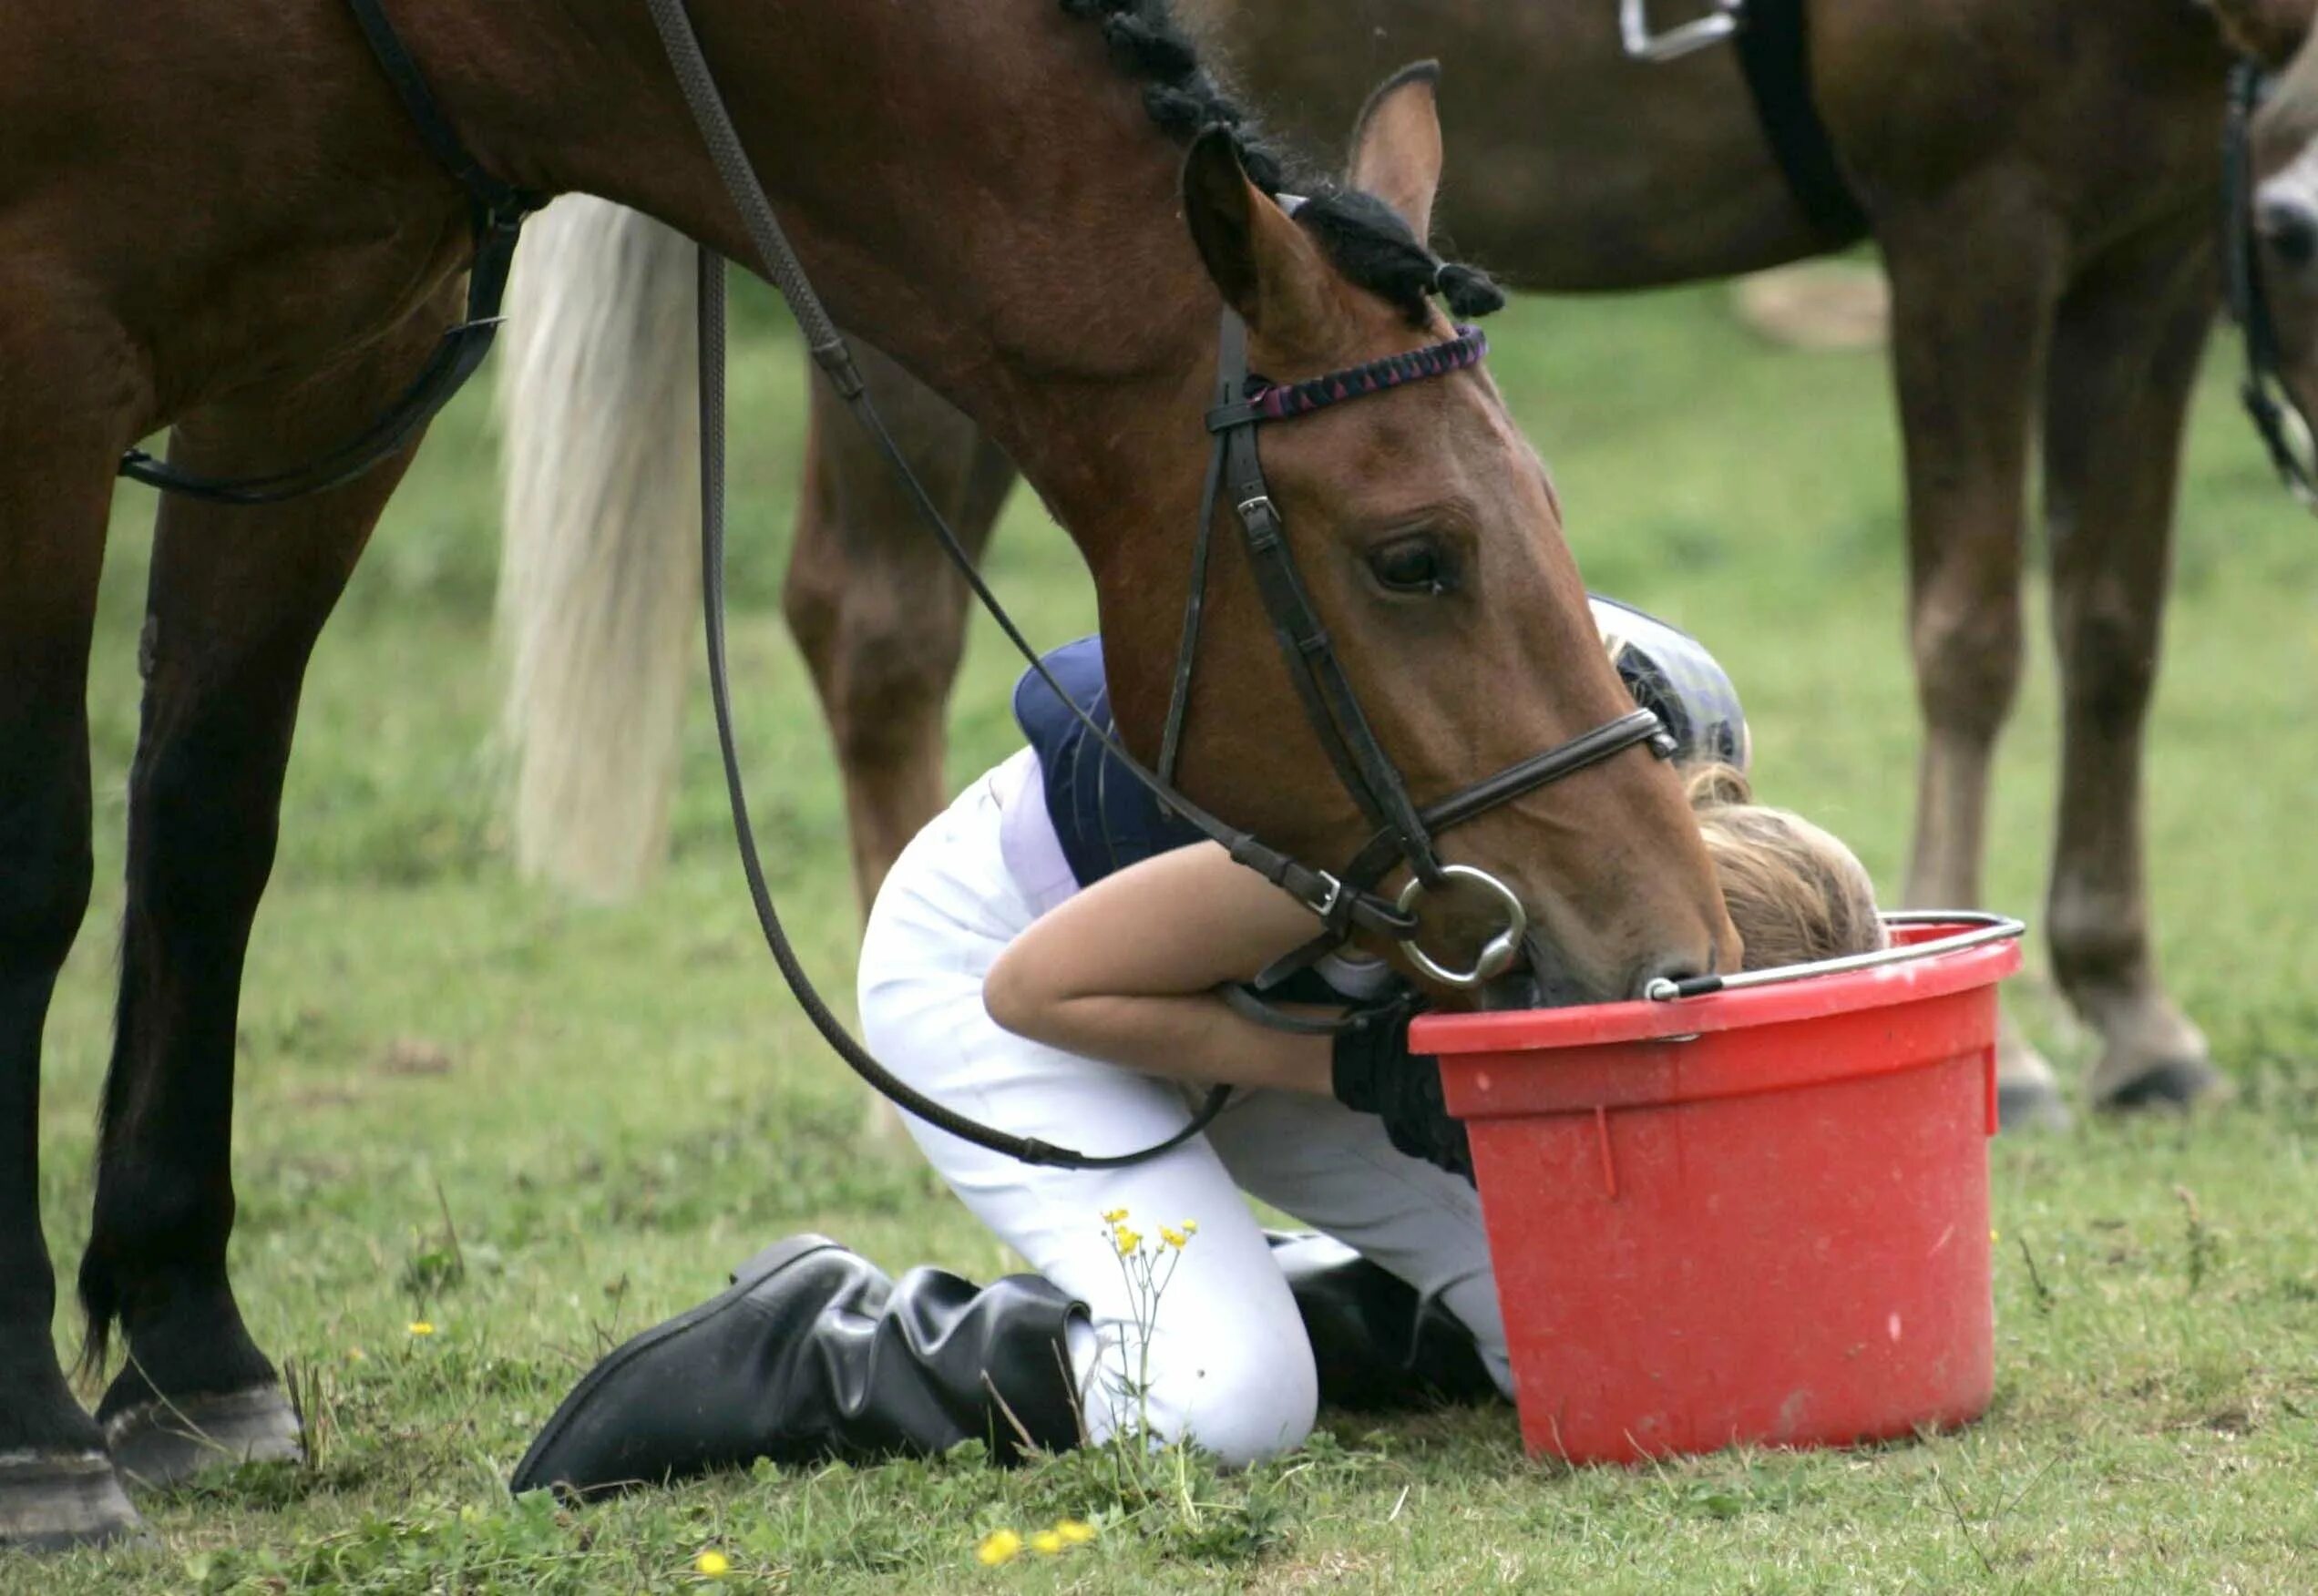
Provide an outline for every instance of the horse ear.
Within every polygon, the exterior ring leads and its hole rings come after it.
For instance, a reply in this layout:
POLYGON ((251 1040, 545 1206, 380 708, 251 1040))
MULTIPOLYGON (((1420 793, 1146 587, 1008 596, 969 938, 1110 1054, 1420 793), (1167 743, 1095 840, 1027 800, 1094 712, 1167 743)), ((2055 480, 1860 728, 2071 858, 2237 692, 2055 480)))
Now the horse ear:
POLYGON ((1404 67, 1385 81, 1371 95, 1359 115, 1352 138, 1349 179, 1353 187, 1368 191, 1394 209, 1420 240, 1426 240, 1443 163, 1443 147, 1437 109, 1438 62, 1426 60, 1404 67))
POLYGON ((2202 0, 2212 12, 2231 46, 2268 68, 2281 68, 2290 63, 2309 36, 2317 5, 2312 0, 2202 0))
POLYGON ((1207 271, 1227 304, 1270 343, 1293 348, 1326 348, 1333 272, 1316 244, 1275 201, 1247 179, 1230 133, 1213 127, 1194 140, 1184 167, 1183 188, 1186 220, 1207 271))

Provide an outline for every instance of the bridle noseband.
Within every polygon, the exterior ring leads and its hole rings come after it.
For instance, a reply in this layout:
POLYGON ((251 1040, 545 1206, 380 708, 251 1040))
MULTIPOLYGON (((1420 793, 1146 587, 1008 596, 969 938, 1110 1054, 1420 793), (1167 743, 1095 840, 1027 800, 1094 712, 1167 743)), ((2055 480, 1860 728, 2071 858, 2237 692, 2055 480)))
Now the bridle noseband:
POLYGON ((2255 215, 2251 122, 2270 87, 2270 77, 2259 64, 2246 59, 2234 65, 2230 75, 2223 153, 2224 177, 2223 251, 2228 308, 2241 331, 2245 363, 2239 396, 2285 486, 2303 505, 2318 510, 2318 455, 2313 455, 2313 427, 2282 374, 2275 323, 2261 276, 2255 215))

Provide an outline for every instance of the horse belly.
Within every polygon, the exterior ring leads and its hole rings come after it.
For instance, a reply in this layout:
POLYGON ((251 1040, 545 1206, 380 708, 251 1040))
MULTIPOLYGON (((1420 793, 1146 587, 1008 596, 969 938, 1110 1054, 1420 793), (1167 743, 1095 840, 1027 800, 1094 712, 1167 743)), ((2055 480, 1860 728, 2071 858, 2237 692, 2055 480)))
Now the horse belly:
MULTIPOLYGON (((1553 0, 1512 6, 1483 0, 1189 0, 1185 12, 1195 29, 1214 38, 1253 99, 1309 149, 1336 148, 1371 87, 1402 64, 1431 56, 1442 62, 1441 115, 1451 169, 1462 176, 1442 193, 1438 224, 1456 246, 1525 287, 1556 292, 1629 288, 1728 274, 1810 255, 1820 248, 1764 138, 1734 50, 1720 45, 1675 63, 1654 66, 1627 61, 1618 40, 1615 0, 1553 0)), ((1654 0, 1663 26, 1696 14, 1688 0, 1654 0)))

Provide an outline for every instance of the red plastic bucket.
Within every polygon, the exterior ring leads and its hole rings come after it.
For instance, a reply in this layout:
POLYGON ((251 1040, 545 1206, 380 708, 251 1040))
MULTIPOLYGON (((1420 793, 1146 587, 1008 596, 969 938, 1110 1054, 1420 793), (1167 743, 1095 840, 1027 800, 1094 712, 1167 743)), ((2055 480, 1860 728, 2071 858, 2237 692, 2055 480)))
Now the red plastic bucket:
MULTIPOLYGON (((1411 1031, 1411 1049, 1440 1055, 1448 1108, 1468 1124, 1528 1450, 1581 1462, 1629 1461, 1746 1443, 1790 1447, 1851 1444, 1966 1423, 1984 1411, 1993 1389, 1993 1335, 1986 1138, 1995 1130, 1996 985, 2019 966, 2018 944, 2009 938, 1850 971, 1670 1002, 1421 1018, 1411 1031)), ((1970 929, 1964 922, 1894 926, 1894 945, 1919 946, 1970 929)))

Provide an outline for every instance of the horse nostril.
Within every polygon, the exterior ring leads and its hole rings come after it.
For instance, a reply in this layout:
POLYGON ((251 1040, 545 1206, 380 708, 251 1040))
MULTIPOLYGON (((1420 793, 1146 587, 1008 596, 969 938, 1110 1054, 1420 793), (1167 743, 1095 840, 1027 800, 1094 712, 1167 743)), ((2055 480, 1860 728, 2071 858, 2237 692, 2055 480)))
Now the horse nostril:
POLYGON ((2265 195, 2257 202, 2256 225, 2266 245, 2282 264, 2297 270, 2307 266, 2318 256, 2318 207, 2302 194, 2288 192, 2265 195))

